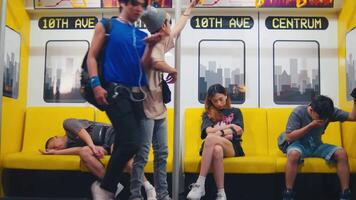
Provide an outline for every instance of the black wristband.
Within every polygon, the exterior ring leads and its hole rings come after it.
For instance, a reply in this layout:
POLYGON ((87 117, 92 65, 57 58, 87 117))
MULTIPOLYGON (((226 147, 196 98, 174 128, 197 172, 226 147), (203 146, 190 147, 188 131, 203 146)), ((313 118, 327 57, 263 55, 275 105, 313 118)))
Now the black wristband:
POLYGON ((224 130, 220 130, 222 138, 223 137, 225 136, 224 130))

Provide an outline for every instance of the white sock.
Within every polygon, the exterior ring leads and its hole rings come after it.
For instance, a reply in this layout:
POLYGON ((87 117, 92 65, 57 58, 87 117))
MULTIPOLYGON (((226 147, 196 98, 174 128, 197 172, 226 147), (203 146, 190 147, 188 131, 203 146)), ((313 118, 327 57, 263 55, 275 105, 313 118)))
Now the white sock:
POLYGON ((226 196, 224 188, 220 188, 222 189, 218 189, 218 194, 224 194, 222 195, 226 196))
POLYGON ((152 189, 153 187, 150 183, 150 182, 146 180, 147 181, 144 181, 143 185, 145 189, 145 191, 152 189))
POLYGON ((202 176, 199 175, 199 176, 196 182, 197 184, 204 187, 205 185, 205 183, 206 177, 202 176))

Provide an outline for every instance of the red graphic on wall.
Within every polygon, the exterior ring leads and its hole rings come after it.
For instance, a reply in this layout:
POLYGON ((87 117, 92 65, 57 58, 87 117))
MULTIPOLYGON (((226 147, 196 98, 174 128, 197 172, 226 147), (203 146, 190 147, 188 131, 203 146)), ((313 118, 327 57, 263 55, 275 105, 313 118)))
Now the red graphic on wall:
POLYGON ((334 0, 256 0, 256 7, 289 7, 293 8, 314 7, 320 7, 318 8, 325 7, 333 7, 334 0))

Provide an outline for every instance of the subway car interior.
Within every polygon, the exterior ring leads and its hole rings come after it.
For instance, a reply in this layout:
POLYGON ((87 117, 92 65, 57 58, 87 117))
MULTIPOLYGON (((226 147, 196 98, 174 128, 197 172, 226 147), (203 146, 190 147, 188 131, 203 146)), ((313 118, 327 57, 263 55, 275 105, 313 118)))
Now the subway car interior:
MULTIPOLYGON (((244 156, 233 157, 220 143, 213 148, 212 160, 206 176, 204 196, 190 199, 269 200, 281 200, 285 198, 292 153, 283 153, 279 138, 282 133, 287 132, 299 107, 305 107, 309 120, 322 121, 326 129, 321 133, 322 142, 338 148, 329 155, 332 162, 326 162, 326 156, 312 156, 297 165, 293 190, 294 200, 323 200, 356 199, 356 121, 356 93, 356 83, 356 0, 199 0, 145 0, 143 7, 138 0, 129 0, 127 4, 118 0, 0 0, 0 75, 0 93, 3 97, 0 101, 0 157, 1 185, 0 199, 82 199, 107 200, 93 197, 93 182, 113 178, 107 174, 100 178, 83 159, 81 151, 58 153, 58 146, 51 152, 49 139, 67 137, 63 145, 68 148, 68 129, 64 122, 68 119, 78 119, 109 124, 126 124, 106 109, 100 109, 88 102, 83 95, 83 62, 89 65, 92 49, 96 44, 94 38, 100 33, 108 50, 112 37, 105 32, 108 27, 98 29, 96 25, 106 19, 110 19, 109 27, 114 30, 116 21, 128 24, 133 31, 133 47, 141 48, 135 44, 147 44, 146 49, 155 48, 162 36, 150 33, 149 26, 140 16, 149 9, 152 13, 167 13, 164 27, 182 26, 180 34, 171 38, 175 45, 169 43, 161 55, 167 65, 173 66, 174 73, 159 73, 167 80, 171 101, 160 105, 166 110, 164 137, 168 150, 165 160, 169 195, 163 198, 160 193, 159 184, 154 172, 161 161, 154 162, 156 149, 154 140, 144 170, 147 180, 154 186, 157 197, 151 198, 143 186, 141 192, 144 199, 167 199, 180 200, 187 199, 188 193, 197 187, 204 164, 200 150, 204 146, 203 156, 208 154, 208 138, 202 146, 203 134, 212 129, 216 130, 221 140, 232 144, 234 140, 225 135, 227 124, 205 126, 205 117, 220 116, 220 110, 214 116, 211 107, 217 108, 219 100, 209 96, 209 91, 221 85, 226 93, 222 101, 227 102, 241 114, 237 127, 243 129, 228 128, 233 139, 236 132, 241 133, 237 143, 243 150, 244 156), (321 95, 329 97, 340 112, 339 120, 323 119, 310 102, 316 99, 321 95), (134 21, 121 18, 122 13, 135 16, 126 10, 138 7, 142 9, 134 21), (222 178, 225 198, 220 197, 221 188, 216 182, 222 178), (148 36, 136 40, 136 31, 148 36), (215 173, 219 166, 223 169, 222 174, 215 173), (347 188, 349 193, 347 198, 342 197, 347 188)), ((93 159, 104 169, 112 163, 110 152, 122 155, 127 149, 114 146, 102 147, 103 151, 94 148, 78 132, 74 139, 82 139, 80 149, 88 148, 93 159), (106 151, 105 155, 96 156, 96 152, 106 151)), ((117 196, 108 199, 132 199, 132 182, 130 170, 125 170, 119 178, 124 188, 117 196)), ((146 72, 141 65, 143 51, 131 56, 125 56, 126 46, 112 50, 110 54, 128 60, 137 59, 140 72, 146 72)), ((144 105, 148 97, 130 103, 133 109, 143 109, 139 105, 144 105)), ((91 75, 89 87, 95 89, 100 82, 91 75)), ((132 130, 116 130, 117 135, 130 135, 132 130)), ((293 142, 287 142, 291 135, 285 134, 288 152, 293 142)), ((104 64, 104 77, 112 77, 110 73, 104 64)), ((117 107, 123 107, 118 113, 128 108, 117 102, 117 107)), ((114 135, 114 145, 122 138, 114 135)), ((105 126, 106 137, 111 126, 105 126)), ((117 35, 131 35, 124 31, 117 35)), ((131 95, 135 87, 127 89, 131 95)), ((139 76, 148 79, 148 73, 139 76)), ((103 59, 108 59, 107 50, 103 59)), ((132 167, 136 167, 135 156, 132 167)))

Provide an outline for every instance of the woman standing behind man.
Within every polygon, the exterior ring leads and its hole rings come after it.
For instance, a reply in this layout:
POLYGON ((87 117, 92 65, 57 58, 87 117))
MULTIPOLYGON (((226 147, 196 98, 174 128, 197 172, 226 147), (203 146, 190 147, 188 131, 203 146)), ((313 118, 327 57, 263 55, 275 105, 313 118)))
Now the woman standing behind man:
MULTIPOLYGON (((147 97, 144 103, 144 110, 146 117, 141 122, 142 127, 145 132, 142 139, 143 143, 140 148, 134 159, 131 181, 131 195, 130 199, 142 199, 141 189, 144 173, 144 168, 147 162, 151 143, 154 151, 154 184, 157 194, 158 200, 170 200, 168 189, 166 167, 168 154, 167 137, 167 110, 162 98, 162 88, 161 84, 162 78, 162 73, 168 73, 167 83, 175 83, 177 77, 177 73, 176 69, 165 62, 164 54, 174 47, 174 40, 181 32, 188 20, 192 10, 199 0, 193 0, 177 23, 175 27, 171 30, 171 17, 163 10, 149 7, 140 19, 145 23, 148 30, 151 34, 160 33, 162 37, 160 41, 153 47, 151 57, 143 57, 143 61, 149 89, 147 97)), ((157 198, 152 197, 147 197, 148 200, 153 200, 157 198)))
POLYGON ((240 144, 243 131, 243 118, 240 109, 231 107, 231 101, 225 88, 221 84, 216 84, 209 87, 205 101, 205 111, 202 117, 201 134, 201 138, 205 139, 200 150, 200 155, 202 155, 200 173, 196 183, 192 184, 192 190, 187 194, 187 199, 198 200, 205 195, 205 180, 210 168, 212 168, 214 177, 218 191, 216 200, 227 200, 224 188, 224 168, 223 161, 224 157, 230 157, 245 156, 240 144))

